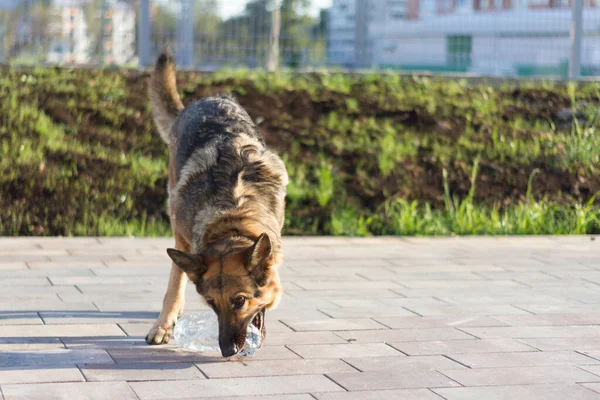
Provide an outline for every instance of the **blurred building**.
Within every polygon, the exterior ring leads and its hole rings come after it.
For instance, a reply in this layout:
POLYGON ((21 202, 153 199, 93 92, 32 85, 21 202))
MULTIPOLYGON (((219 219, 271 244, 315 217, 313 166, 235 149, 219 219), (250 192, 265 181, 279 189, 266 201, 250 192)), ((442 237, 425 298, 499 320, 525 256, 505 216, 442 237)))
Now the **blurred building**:
POLYGON ((125 64, 132 63, 135 57, 135 28, 136 15, 135 11, 129 4, 122 2, 113 2, 105 12, 104 31, 104 37, 102 41, 103 49, 104 63, 109 64, 125 64))
MULTIPOLYGON (((436 72, 469 72, 493 75, 524 75, 543 74, 566 75, 569 55, 569 32, 571 21, 571 0, 369 0, 367 16, 356 12, 362 0, 334 0, 330 15, 331 28, 328 32, 328 64, 352 68, 364 66, 410 70, 426 70, 436 72), (366 25, 367 40, 361 42, 356 39, 366 25), (361 51, 368 55, 366 61, 358 58, 362 46, 367 47, 361 51)), ((600 0, 585 0, 581 64, 583 75, 600 74, 600 0)))
POLYGON ((84 12, 80 2, 76 1, 55 1, 52 4, 52 18, 48 28, 48 34, 50 41, 46 61, 50 63, 85 63, 89 61, 90 40, 88 36, 88 26, 84 12))
POLYGON ((101 59, 105 64, 125 64, 133 62, 135 57, 135 10, 128 4, 122 2, 106 0, 102 9, 86 7, 87 3, 85 0, 53 0, 52 7, 53 18, 49 28, 50 43, 46 61, 52 63, 85 63, 101 59), (87 16, 86 11, 92 14, 87 16))

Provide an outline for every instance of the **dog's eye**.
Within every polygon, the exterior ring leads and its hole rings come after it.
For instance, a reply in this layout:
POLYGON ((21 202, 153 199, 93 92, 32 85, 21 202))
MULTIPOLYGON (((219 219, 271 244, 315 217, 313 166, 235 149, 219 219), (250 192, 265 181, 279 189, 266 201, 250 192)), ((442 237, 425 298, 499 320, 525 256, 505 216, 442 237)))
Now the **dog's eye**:
POLYGON ((208 298, 207 297, 206 301, 209 306, 214 309, 215 309, 215 304, 213 300, 208 298))
POLYGON ((238 297, 234 298, 232 303, 234 308, 235 309, 239 309, 243 307, 245 303, 246 299, 244 296, 236 296, 238 297))

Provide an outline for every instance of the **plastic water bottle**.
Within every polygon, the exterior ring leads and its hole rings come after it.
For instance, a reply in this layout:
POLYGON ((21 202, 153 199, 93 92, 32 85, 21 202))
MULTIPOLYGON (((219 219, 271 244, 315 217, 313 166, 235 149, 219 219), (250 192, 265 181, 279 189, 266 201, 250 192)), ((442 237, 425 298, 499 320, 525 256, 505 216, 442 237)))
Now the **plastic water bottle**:
MULTIPOLYGON (((177 344, 182 347, 188 348, 202 352, 220 352, 218 340, 218 320, 216 314, 212 312, 203 312, 184 316, 179 318, 174 328, 173 336, 177 344)), ((249 324, 244 345, 238 356, 253 356, 262 345, 262 334, 254 324, 249 324)))

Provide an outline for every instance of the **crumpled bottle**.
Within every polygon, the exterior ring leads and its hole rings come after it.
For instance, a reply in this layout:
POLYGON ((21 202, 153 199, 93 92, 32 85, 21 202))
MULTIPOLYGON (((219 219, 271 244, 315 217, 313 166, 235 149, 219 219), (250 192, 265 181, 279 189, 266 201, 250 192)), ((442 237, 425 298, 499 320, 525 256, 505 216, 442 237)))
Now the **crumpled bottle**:
MULTIPOLYGON (((173 337, 179 346, 203 352, 220 352, 220 348, 218 342, 218 320, 215 312, 202 312, 179 317, 174 328, 173 337)), ((254 324, 249 324, 246 336, 245 344, 241 351, 236 355, 240 356, 253 356, 262 345, 262 334, 254 324)))

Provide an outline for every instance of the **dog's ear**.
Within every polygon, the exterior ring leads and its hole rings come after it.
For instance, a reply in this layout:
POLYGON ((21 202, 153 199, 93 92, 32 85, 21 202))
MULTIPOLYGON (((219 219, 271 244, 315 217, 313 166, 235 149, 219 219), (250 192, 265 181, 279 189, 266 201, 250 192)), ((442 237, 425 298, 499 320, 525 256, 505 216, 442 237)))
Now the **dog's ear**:
POLYGON ((196 282, 201 279, 202 275, 206 272, 207 268, 202 255, 191 254, 174 249, 168 247, 167 253, 174 263, 186 273, 188 277, 192 282, 196 282))
POLYGON ((254 245, 248 250, 246 267, 253 277, 259 286, 264 286, 266 283, 267 272, 270 266, 269 263, 272 253, 272 247, 270 238, 266 233, 262 233, 254 245))

